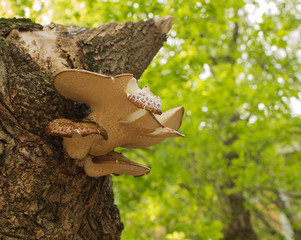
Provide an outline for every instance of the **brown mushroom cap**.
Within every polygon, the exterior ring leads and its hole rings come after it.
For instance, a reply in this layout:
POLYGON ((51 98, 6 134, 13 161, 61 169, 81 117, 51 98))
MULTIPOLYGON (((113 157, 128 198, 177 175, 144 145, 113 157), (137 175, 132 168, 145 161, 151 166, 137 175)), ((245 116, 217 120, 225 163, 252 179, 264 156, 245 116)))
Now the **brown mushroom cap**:
POLYGON ((142 176, 150 172, 150 169, 147 167, 131 161, 127 158, 121 154, 116 152, 111 152, 105 155, 94 157, 93 159, 89 158, 85 160, 84 168, 87 175, 91 177, 99 177, 104 176, 110 174, 118 175, 125 174, 130 175, 136 177, 142 176))
POLYGON ((126 100, 127 98, 125 90, 129 81, 133 78, 133 74, 123 74, 117 75, 113 77, 100 74, 83 70, 71 69, 60 72, 54 78, 53 83, 54 87, 59 94, 65 98, 68 99, 79 102, 84 102, 92 108, 99 107, 108 107, 108 105, 117 104, 122 104, 122 101, 126 100))
POLYGON ((140 107, 156 114, 162 114, 162 106, 161 99, 153 94, 148 87, 144 87, 143 89, 138 91, 138 92, 132 94, 128 94, 128 99, 135 104, 140 107))
POLYGON ((84 137, 93 134, 100 134, 106 141, 108 137, 106 130, 103 127, 96 123, 91 121, 81 121, 79 122, 70 120, 68 119, 62 118, 60 119, 56 119, 48 123, 48 124, 45 129, 45 135, 58 136, 62 137, 71 138, 74 134, 78 134, 82 137, 84 137))

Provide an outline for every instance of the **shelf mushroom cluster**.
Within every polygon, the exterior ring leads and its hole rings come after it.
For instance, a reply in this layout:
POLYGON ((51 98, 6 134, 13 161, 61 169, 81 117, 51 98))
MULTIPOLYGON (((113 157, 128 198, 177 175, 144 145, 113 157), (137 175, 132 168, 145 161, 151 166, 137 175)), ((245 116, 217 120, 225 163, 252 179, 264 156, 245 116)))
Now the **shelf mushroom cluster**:
POLYGON ((71 158, 78 159, 83 159, 83 165, 87 175, 93 177, 98 177, 110 174, 120 175, 121 174, 128 174, 136 177, 141 176, 150 172, 149 168, 131 161, 120 153, 114 152, 115 147, 134 148, 144 148, 158 143, 169 137, 184 137, 177 131, 181 124, 184 111, 183 106, 174 108, 162 113, 161 103, 161 99, 153 94, 148 87, 139 88, 136 80, 131 73, 121 74, 113 77, 87 71, 73 69, 63 71, 57 74, 54 78, 53 83, 54 87, 59 94, 65 98, 73 101, 82 102, 88 105, 91 109, 91 113, 86 118, 79 122, 63 118, 51 121, 46 127, 45 131, 47 135, 63 137, 63 144, 65 150, 71 158))

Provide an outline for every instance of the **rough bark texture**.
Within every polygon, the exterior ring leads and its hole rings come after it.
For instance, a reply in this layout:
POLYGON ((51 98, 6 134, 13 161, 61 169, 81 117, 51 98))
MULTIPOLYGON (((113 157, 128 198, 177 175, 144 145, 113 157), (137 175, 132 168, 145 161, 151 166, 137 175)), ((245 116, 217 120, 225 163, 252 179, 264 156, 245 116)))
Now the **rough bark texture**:
POLYGON ((71 119, 80 119, 86 116, 88 110, 85 105, 71 102, 61 98, 54 90, 51 83, 53 75, 59 71, 69 68, 80 68, 111 75, 127 72, 133 73, 138 79, 166 39, 166 34, 171 26, 172 18, 168 17, 155 20, 121 23, 108 23, 98 28, 92 29, 74 26, 65 26, 54 24, 44 28, 25 19, 0 19, 0 156, 0 239, 119 239, 123 228, 118 209, 114 204, 114 197, 112 189, 112 180, 110 176, 95 179, 86 176, 82 168, 76 166, 72 160, 63 153, 61 139, 44 136, 44 127, 50 120, 61 117, 67 117, 71 119))

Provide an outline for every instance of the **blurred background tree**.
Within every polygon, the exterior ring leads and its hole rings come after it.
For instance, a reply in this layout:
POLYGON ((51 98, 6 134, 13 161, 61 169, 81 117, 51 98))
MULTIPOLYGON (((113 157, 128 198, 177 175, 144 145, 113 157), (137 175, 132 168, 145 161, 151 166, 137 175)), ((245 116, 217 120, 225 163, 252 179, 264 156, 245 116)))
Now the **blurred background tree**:
POLYGON ((186 111, 180 132, 186 135, 186 139, 170 139, 154 147, 142 150, 122 150, 129 158, 152 167, 152 173, 137 180, 127 176, 113 177, 116 203, 120 209, 125 228, 122 239, 164 239, 169 240, 182 239, 224 239, 228 240, 243 239, 274 239, 301 240, 301 234, 301 104, 300 100, 301 94, 301 4, 294 0, 244 0, 177 0, 134 0, 0 0, 0 17, 28 17, 42 24, 48 24, 52 21, 63 24, 95 27, 110 21, 135 21, 169 15, 174 16, 174 25, 167 42, 142 77, 140 86, 149 85, 155 94, 161 97, 164 110, 183 104, 186 111))

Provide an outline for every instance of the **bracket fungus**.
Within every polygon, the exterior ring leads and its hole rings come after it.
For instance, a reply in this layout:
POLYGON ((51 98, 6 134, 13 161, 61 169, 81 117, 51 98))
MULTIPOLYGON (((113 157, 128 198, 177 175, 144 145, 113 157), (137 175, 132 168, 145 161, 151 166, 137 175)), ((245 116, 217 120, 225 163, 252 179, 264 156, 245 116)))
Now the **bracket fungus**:
POLYGON ((65 150, 71 158, 78 159, 83 159, 83 165, 87 176, 96 177, 112 174, 119 175, 124 173, 129 175, 140 176, 148 173, 150 169, 137 163, 135 163, 118 153, 114 152, 115 147, 134 148, 144 148, 158 143, 169 137, 184 137, 177 131, 181 124, 184 111, 183 106, 174 108, 162 113, 161 103, 161 99, 153 94, 147 86, 142 89, 138 88, 137 81, 132 74, 127 73, 118 75, 113 77, 83 70, 70 69, 62 71, 55 76, 53 82, 54 87, 61 96, 72 101, 82 102, 90 106, 91 112, 84 120, 77 122, 62 118, 51 121, 46 127, 45 131, 47 135, 58 136, 63 137, 63 144, 65 150))

